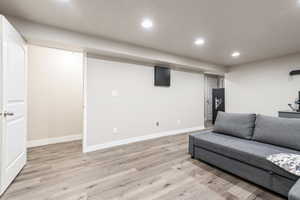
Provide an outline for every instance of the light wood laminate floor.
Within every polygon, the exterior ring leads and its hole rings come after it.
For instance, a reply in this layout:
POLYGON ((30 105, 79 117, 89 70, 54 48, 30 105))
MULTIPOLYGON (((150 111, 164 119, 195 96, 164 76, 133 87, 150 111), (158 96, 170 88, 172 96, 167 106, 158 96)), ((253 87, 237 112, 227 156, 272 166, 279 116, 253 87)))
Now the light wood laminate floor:
POLYGON ((7 191, 1 198, 1 200, 109 200, 174 200, 178 199, 183 200, 279 200, 283 198, 272 193, 238 178, 199 161, 190 159, 187 150, 188 137, 186 133, 183 135, 173 136, 137 143, 94 152, 86 154, 81 153, 81 142, 74 142, 51 145, 29 149, 28 156, 28 163, 7 191))

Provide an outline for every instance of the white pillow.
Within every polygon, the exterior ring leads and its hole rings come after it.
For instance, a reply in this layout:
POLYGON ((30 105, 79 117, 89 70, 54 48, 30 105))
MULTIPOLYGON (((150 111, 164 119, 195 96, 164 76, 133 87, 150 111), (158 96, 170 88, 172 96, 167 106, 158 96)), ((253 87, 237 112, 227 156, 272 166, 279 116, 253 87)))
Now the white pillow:
POLYGON ((274 154, 267 157, 267 161, 268 160, 281 168, 297 176, 300 176, 300 155, 287 153, 281 153, 277 154, 274 154))

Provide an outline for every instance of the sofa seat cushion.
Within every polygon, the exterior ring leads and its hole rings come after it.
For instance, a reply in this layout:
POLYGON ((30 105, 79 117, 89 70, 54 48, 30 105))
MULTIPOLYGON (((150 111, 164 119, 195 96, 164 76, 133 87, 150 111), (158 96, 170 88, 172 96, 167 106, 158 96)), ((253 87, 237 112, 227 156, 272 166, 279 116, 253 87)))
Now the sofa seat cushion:
POLYGON ((290 179, 295 180, 299 178, 294 175, 289 173, 267 160, 266 157, 273 154, 282 153, 290 153, 299 154, 300 152, 294 150, 276 146, 272 145, 244 139, 239 138, 227 135, 220 134, 213 132, 203 133, 193 134, 192 136, 194 139, 194 145, 201 148, 214 152, 233 159, 237 160, 267 171, 272 172, 290 179))

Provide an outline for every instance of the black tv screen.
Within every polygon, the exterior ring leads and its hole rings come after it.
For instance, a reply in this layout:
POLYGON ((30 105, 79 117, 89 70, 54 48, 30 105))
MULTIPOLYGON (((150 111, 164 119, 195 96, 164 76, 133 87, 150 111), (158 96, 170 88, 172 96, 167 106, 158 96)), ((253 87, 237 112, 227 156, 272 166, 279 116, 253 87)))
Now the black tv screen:
POLYGON ((170 69, 166 67, 163 67, 155 66, 154 73, 155 82, 155 86, 162 86, 169 87, 170 85, 170 69))

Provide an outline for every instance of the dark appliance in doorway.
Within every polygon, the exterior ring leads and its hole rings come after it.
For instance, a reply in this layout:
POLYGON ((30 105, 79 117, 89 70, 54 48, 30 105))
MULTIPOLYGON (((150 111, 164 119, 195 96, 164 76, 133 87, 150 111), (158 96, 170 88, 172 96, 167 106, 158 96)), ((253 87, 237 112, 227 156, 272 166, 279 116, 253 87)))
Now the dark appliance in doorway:
POLYGON ((219 88, 217 89, 212 89, 212 110, 212 117, 213 117, 212 122, 214 125, 217 115, 218 111, 222 111, 225 112, 225 89, 223 88, 219 88))

